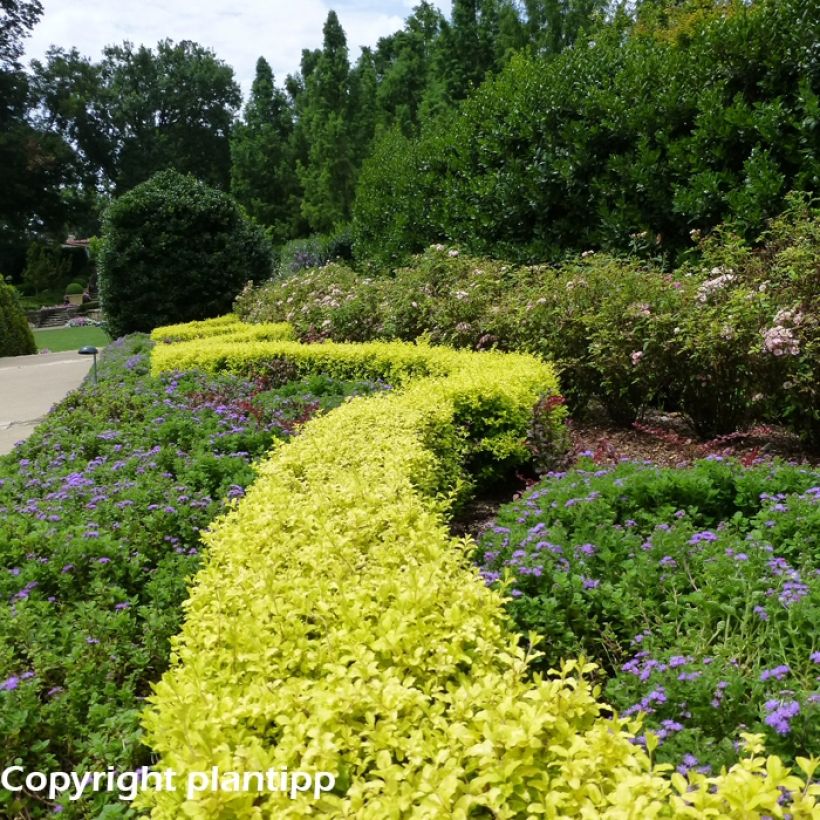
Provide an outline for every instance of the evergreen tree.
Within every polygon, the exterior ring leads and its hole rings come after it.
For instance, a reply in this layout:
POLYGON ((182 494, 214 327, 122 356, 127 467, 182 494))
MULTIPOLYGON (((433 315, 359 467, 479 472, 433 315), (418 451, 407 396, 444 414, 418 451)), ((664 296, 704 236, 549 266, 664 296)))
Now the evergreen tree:
POLYGON ((286 94, 276 86, 271 68, 266 60, 260 56, 256 66, 256 73, 242 122, 235 126, 231 140, 231 188, 234 195, 258 221, 269 227, 272 241, 276 244, 281 244, 293 236, 298 227, 299 185, 295 170, 292 138, 293 130, 293 113, 286 94))
POLYGON ((351 138, 354 167, 358 170, 364 160, 370 153, 376 127, 377 79, 373 52, 368 48, 363 48, 361 56, 351 74, 350 91, 350 116, 351 138))
POLYGON ((549 54, 556 54, 574 43, 581 31, 591 26, 595 18, 607 9, 610 4, 605 0, 524 0, 526 19, 525 26, 529 43, 540 53, 549 54))
POLYGON ((301 209, 310 229, 316 232, 327 232, 349 220, 354 190, 355 152, 352 144, 353 132, 351 125, 351 75, 346 38, 336 13, 330 11, 323 29, 323 48, 313 68, 305 78, 304 103, 300 108, 300 131, 306 141, 307 153, 306 161, 299 164, 298 173, 304 192, 301 209))
POLYGON ((377 132, 382 133, 396 124, 406 136, 418 131, 422 102, 432 78, 433 60, 436 41, 440 34, 444 19, 441 13, 428 2, 422 2, 406 21, 404 29, 379 41, 374 56, 374 65, 378 82, 376 98, 377 102, 377 132))
POLYGON ((441 32, 436 41, 432 77, 426 92, 423 108, 425 117, 432 117, 467 97, 471 90, 479 86, 488 74, 502 68, 511 50, 521 44, 523 34, 516 9, 509 0, 454 0, 451 21, 442 23, 441 32))

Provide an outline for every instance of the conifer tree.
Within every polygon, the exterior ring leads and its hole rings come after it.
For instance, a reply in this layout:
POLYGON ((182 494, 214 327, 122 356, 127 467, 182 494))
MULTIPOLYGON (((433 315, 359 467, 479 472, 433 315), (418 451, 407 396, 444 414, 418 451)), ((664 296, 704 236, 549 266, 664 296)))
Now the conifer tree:
POLYGON ((442 13, 425 0, 416 7, 402 30, 380 40, 374 54, 374 63, 378 81, 377 93, 377 133, 383 133, 396 124, 406 136, 416 133, 420 125, 422 101, 432 80, 433 61, 436 45, 444 20, 442 13))
POLYGON ((293 113, 286 94, 276 86, 271 68, 266 60, 260 56, 256 66, 256 72, 242 122, 236 124, 231 141, 232 174, 231 181, 232 193, 259 222, 269 227, 272 240, 278 245, 293 236, 297 228, 299 205, 299 185, 295 170, 292 139, 293 127, 293 113))
POLYGON ((299 164, 298 173, 304 192, 301 210, 311 230, 317 232, 327 232, 349 220, 354 190, 354 149, 352 144, 353 132, 351 125, 351 75, 346 38, 336 13, 330 11, 323 29, 323 47, 315 66, 305 80, 304 102, 300 115, 300 126, 307 144, 307 162, 299 164))

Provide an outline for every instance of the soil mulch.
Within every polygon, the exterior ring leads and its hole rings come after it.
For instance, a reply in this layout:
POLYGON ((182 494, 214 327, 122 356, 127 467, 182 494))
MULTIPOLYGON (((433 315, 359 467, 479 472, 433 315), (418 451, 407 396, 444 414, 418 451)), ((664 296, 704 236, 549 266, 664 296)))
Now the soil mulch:
POLYGON ((684 418, 678 414, 652 412, 629 428, 618 427, 599 417, 580 423, 574 422, 569 423, 572 445, 568 462, 573 463, 582 453, 591 454, 597 463, 617 462, 622 459, 646 461, 665 467, 683 467, 708 456, 733 457, 748 465, 763 459, 780 458, 787 461, 816 465, 820 462, 820 453, 807 452, 796 435, 781 427, 768 425, 759 425, 707 441, 699 440, 684 418))

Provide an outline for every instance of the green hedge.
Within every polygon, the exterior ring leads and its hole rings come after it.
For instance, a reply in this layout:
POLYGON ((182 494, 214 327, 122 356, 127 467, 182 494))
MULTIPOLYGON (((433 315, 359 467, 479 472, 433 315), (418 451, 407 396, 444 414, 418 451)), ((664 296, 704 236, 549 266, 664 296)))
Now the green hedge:
POLYGON ((35 341, 24 311, 18 300, 15 289, 11 286, 0 282, 0 356, 13 356, 37 353, 35 341))
POLYGON ((473 252, 526 261, 560 258, 566 252, 590 249, 627 250, 635 234, 647 232, 652 250, 675 254, 688 246, 690 229, 705 229, 728 220, 751 239, 780 208, 788 190, 816 191, 820 177, 817 125, 820 85, 815 53, 820 7, 805 0, 732 1, 725 4, 687 4, 671 13, 671 22, 626 26, 622 16, 556 57, 516 56, 500 75, 484 84, 457 110, 410 142, 394 132, 386 134, 362 169, 354 210, 355 251, 359 259, 393 260, 438 239, 457 243, 473 252))

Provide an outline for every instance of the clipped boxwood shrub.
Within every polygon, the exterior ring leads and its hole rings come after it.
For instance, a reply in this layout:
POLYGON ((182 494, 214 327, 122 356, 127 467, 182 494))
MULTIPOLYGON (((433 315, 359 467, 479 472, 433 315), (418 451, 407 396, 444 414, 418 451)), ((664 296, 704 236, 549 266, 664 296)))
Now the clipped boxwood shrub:
POLYGON ((187 176, 169 170, 161 172, 115 201, 106 212, 99 263, 100 295, 111 333, 116 336, 135 331, 148 331, 157 326, 185 321, 206 319, 229 311, 233 300, 248 279, 267 279, 271 271, 271 249, 262 229, 249 219, 239 205, 228 195, 187 176))
POLYGON ((13 288, 0 282, 0 356, 11 356, 31 354, 36 353, 36 345, 25 315, 13 288))
POLYGON ((82 294, 84 289, 82 285, 76 282, 72 282, 66 286, 65 291, 65 295, 77 295, 82 294))

